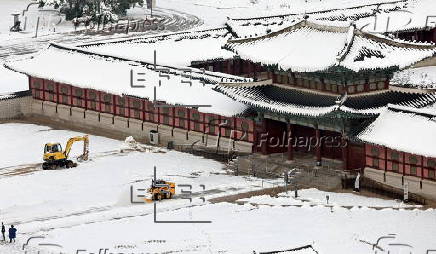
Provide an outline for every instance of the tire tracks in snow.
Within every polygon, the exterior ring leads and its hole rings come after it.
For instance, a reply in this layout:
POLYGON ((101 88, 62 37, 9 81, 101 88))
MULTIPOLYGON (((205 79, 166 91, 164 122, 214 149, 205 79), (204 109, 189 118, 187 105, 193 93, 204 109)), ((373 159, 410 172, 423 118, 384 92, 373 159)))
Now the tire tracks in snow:
POLYGON ((203 24, 202 20, 196 16, 180 11, 172 9, 156 8, 154 10, 154 14, 164 19, 164 23, 165 29, 160 31, 135 32, 124 36, 120 33, 116 34, 108 34, 90 35, 86 34, 82 31, 59 33, 40 36, 39 38, 21 38, 5 41, 0 44, 0 60, 6 60, 10 57, 15 56, 23 56, 35 53, 42 49, 46 48, 51 42, 67 44, 73 44, 88 43, 102 41, 114 38, 120 39, 125 38, 131 38, 139 36, 150 35, 161 33, 175 32, 179 31, 188 30, 203 24))

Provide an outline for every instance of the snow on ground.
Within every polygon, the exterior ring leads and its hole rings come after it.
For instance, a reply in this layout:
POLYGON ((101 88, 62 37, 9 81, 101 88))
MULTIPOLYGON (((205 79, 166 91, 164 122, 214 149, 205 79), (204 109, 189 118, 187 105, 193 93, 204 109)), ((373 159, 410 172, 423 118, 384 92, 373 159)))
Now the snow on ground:
POLYGON ((279 194, 278 197, 272 197, 268 195, 258 196, 237 200, 247 203, 261 205, 280 205, 284 206, 297 205, 327 205, 334 206, 353 207, 390 208, 394 208, 415 207, 412 205, 408 205, 396 200, 385 200, 383 199, 366 197, 351 193, 335 193, 322 191, 315 189, 303 189, 298 191, 298 198, 293 197, 295 192, 289 191, 288 194, 284 193, 279 194), (329 197, 329 201, 327 204, 327 195, 329 197))
MULTIPOLYGON (((90 160, 79 164, 77 168, 43 171, 34 165, 34 170, 25 171, 26 167, 11 172, 7 166, 26 163, 31 165, 40 163, 44 142, 58 141, 64 144, 69 137, 81 134, 72 131, 54 130, 44 126, 11 123, 0 125, 0 138, 5 145, 1 147, 2 158, 6 158, 0 166, 0 218, 6 225, 15 224, 18 229, 18 240, 16 244, 0 244, 0 253, 23 253, 18 247, 30 237, 41 236, 45 238, 30 241, 32 248, 42 249, 41 254, 46 254, 48 250, 66 253, 77 253, 78 248, 87 251, 78 253, 97 253, 102 248, 109 249, 107 253, 240 253, 291 249, 310 244, 320 253, 371 253, 372 246, 364 242, 376 242, 379 236, 396 233, 396 240, 382 241, 380 246, 398 254, 388 243, 405 243, 413 246, 415 253, 421 253, 428 248, 434 248, 432 238, 436 232, 436 214, 434 210, 395 210, 391 208, 379 210, 365 207, 346 209, 339 206, 325 207, 322 200, 327 193, 312 189, 300 191, 300 197, 312 200, 304 203, 294 199, 301 207, 282 207, 280 202, 274 203, 264 197, 259 198, 262 202, 267 201, 269 205, 241 205, 226 203, 213 204, 201 201, 200 197, 210 198, 257 190, 262 186, 261 179, 228 175, 223 171, 221 163, 182 153, 144 146, 149 152, 130 151, 121 153, 119 149, 125 143, 107 138, 90 135, 90 160), (157 167, 158 178, 176 182, 176 198, 156 203, 157 212, 156 220, 208 220, 212 223, 200 224, 154 223, 154 203, 131 204, 131 199, 137 202, 141 201, 139 188, 147 188, 151 182, 154 166, 157 167), (181 190, 190 190, 180 184, 192 185, 192 202, 182 199, 181 190), (48 243, 62 246, 42 247, 38 245, 48 243), (203 192, 200 183, 206 187, 203 192)), ((350 194, 330 194, 332 204, 390 207, 399 207, 398 202, 365 198, 350 194)), ((75 143, 73 154, 78 155, 82 146, 75 143)), ((313 253, 307 249, 297 253, 313 253)), ((293 200, 282 195, 279 199, 293 200)))
MULTIPOLYGON (((152 205, 132 205, 130 188, 133 184, 134 200, 142 200, 136 196, 145 193, 137 190, 139 188, 149 188, 153 174, 153 167, 156 166, 158 177, 181 184, 191 184, 194 197, 204 194, 200 184, 205 184, 204 195, 208 198, 219 195, 259 189, 262 183, 255 179, 243 177, 233 177, 225 174, 222 163, 178 152, 152 149, 148 152, 133 151, 120 153, 122 142, 96 136, 90 136, 90 160, 79 164, 77 168, 48 171, 42 171, 38 164, 42 162, 43 147, 46 142, 59 142, 64 146, 68 138, 82 134, 76 132, 52 129, 48 127, 29 124, 12 124, 0 124, 0 137, 4 145, 0 146, 2 157, 0 168, 0 207, 1 220, 9 225, 13 222, 18 228, 22 239, 54 228, 75 226, 87 223, 103 222, 125 217, 136 216, 151 212, 152 205)), ((189 201, 180 198, 167 202, 163 202, 159 209, 173 209, 191 205, 189 201)), ((72 156, 79 155, 82 148, 80 142, 73 146, 72 156)), ((194 201, 202 205, 202 200, 197 197, 194 201)), ((181 188, 177 186, 176 193, 180 194, 181 188)))
MULTIPOLYGON (((397 247, 387 245, 393 243, 403 243, 413 245, 413 253, 425 253, 426 249, 434 248, 434 237, 436 222, 435 210, 419 211, 396 211, 389 209, 379 211, 372 209, 355 209, 311 207, 305 206, 301 208, 291 207, 257 207, 249 205, 242 206, 226 203, 216 204, 191 208, 190 212, 212 220, 211 224, 159 224, 153 223, 152 215, 137 217, 78 226, 70 228, 56 229, 48 233, 46 241, 59 244, 71 253, 79 248, 96 252, 101 248, 109 248, 109 252, 122 251, 130 251, 127 253, 140 253, 150 251, 156 253, 252 253, 252 251, 264 251, 283 250, 311 244, 318 253, 351 253, 362 254, 373 253, 372 246, 364 242, 375 243, 379 237, 391 234, 396 234, 395 239, 387 239, 380 242, 379 246, 392 253, 399 253, 410 249, 406 247, 397 247)), ((172 219, 180 218, 184 210, 176 210, 159 215, 172 219)))
MULTIPOLYGON (((0 134, 3 145, 0 146, 0 154, 2 154, 2 160, 0 160, 0 169, 16 165, 18 161, 22 165, 23 165, 41 162, 43 152, 44 144, 51 142, 59 142, 65 149, 65 145, 69 138, 82 135, 83 133, 61 130, 54 130, 49 127, 30 124, 24 124, 13 123, 9 124, 0 124, 0 134), (18 152, 11 148, 20 148, 20 152, 18 152)), ((90 144, 92 147, 91 154, 97 154, 102 152, 109 151, 108 146, 112 150, 116 149, 120 146, 121 142, 97 136, 90 136, 90 144)), ((79 144, 75 144, 72 149, 71 155, 80 155, 82 149, 79 144)))

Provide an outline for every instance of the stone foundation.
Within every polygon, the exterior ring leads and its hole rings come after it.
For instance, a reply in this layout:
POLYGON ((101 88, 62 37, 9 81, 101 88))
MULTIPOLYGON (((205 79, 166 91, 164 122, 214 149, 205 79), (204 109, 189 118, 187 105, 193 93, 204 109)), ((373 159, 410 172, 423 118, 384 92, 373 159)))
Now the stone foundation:
POLYGON ((404 189, 404 185, 407 181, 408 185, 410 194, 411 193, 417 194, 425 198, 429 199, 436 200, 436 182, 423 179, 413 176, 403 176, 403 175, 391 172, 386 172, 382 170, 366 167, 364 171, 364 176, 368 178, 377 182, 382 183, 387 185, 401 190, 404 189))

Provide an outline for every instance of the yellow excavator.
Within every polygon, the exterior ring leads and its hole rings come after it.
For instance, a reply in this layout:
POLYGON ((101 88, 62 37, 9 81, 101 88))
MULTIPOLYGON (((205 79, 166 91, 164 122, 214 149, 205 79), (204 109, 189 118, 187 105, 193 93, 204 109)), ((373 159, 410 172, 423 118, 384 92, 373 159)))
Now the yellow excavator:
POLYGON ((53 169, 57 169, 59 167, 64 167, 69 168, 78 166, 73 161, 68 159, 73 143, 80 141, 84 141, 83 154, 78 157, 78 161, 84 161, 88 160, 89 152, 89 139, 88 135, 83 136, 79 136, 75 137, 69 139, 63 152, 62 147, 59 143, 49 143, 45 144, 43 158, 44 162, 42 166, 43 170, 53 169))

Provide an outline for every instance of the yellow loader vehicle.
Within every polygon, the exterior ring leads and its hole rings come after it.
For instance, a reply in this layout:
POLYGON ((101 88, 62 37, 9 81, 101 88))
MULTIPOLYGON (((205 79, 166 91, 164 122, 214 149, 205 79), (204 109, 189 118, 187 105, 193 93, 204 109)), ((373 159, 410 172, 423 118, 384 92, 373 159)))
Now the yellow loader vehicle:
POLYGON ((49 143, 45 144, 43 158, 44 162, 42 166, 43 170, 52 169, 56 169, 59 167, 64 167, 69 168, 78 166, 72 161, 68 159, 73 143, 80 141, 84 141, 83 154, 77 159, 82 160, 88 160, 89 150, 89 139, 87 135, 83 136, 79 136, 75 137, 69 139, 63 152, 62 147, 59 143, 49 143))
POLYGON ((152 180, 152 184, 148 191, 151 195, 152 200, 159 200, 159 201, 163 199, 171 199, 175 194, 175 183, 162 180, 155 180, 157 181, 152 180))

